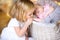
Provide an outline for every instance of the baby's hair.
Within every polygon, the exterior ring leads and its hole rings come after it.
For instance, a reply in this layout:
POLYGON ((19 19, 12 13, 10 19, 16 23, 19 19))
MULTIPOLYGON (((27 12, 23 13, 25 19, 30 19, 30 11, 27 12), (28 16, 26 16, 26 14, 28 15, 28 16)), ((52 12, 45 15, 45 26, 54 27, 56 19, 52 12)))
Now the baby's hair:
POLYGON ((44 8, 42 5, 38 4, 35 5, 38 7, 44 8))
POLYGON ((36 5, 35 3, 35 10, 33 14, 34 15, 35 15, 37 8, 40 7, 44 9, 45 8, 41 5, 37 3, 36 5))

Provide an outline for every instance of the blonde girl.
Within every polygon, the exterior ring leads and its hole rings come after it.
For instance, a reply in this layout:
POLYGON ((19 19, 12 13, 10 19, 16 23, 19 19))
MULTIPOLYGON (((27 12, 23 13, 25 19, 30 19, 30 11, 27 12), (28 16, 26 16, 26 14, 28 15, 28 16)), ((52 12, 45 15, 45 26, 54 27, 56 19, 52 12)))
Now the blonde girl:
POLYGON ((1 36, 1 39, 4 40, 25 40, 25 37, 26 31, 30 24, 31 24, 33 20, 32 16, 33 17, 34 6, 32 2, 27 0, 28 1, 24 0, 18 0, 14 6, 12 8, 10 12, 11 19, 10 22, 9 22, 7 27, 3 29, 1 36))

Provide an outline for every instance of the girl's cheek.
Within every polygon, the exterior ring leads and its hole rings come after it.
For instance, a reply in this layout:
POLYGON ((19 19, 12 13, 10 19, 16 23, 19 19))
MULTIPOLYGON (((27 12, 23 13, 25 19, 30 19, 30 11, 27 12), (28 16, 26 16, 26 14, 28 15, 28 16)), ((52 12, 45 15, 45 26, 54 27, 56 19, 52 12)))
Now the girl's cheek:
POLYGON ((27 19, 31 17, 29 16, 27 16, 27 19))

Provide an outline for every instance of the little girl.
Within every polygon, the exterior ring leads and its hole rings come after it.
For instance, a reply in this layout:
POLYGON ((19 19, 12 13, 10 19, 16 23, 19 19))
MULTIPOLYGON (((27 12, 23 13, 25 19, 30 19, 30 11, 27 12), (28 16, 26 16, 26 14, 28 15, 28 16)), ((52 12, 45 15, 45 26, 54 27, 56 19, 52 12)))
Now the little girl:
POLYGON ((35 14, 34 12, 35 16, 34 20, 38 22, 41 21, 42 21, 53 11, 53 7, 50 7, 50 6, 46 9, 47 6, 44 7, 38 4, 36 6, 35 14), (47 11, 47 9, 48 9, 48 10, 47 11))
POLYGON ((31 24, 33 20, 32 16, 33 17, 34 6, 32 2, 23 0, 18 0, 14 6, 12 8, 10 12, 10 16, 12 17, 6 28, 3 29, 1 36, 1 40, 25 40, 25 37, 26 31, 30 24, 31 24))

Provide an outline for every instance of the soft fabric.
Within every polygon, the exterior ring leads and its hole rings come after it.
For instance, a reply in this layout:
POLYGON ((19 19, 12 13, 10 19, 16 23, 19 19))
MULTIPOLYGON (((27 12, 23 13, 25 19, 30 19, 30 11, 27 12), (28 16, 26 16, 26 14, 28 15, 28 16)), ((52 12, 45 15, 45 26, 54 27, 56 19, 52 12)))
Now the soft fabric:
POLYGON ((25 40, 25 35, 21 37, 16 34, 14 27, 20 27, 18 26, 22 23, 18 22, 15 18, 12 18, 9 23, 7 27, 3 29, 1 36, 1 40, 25 40))

